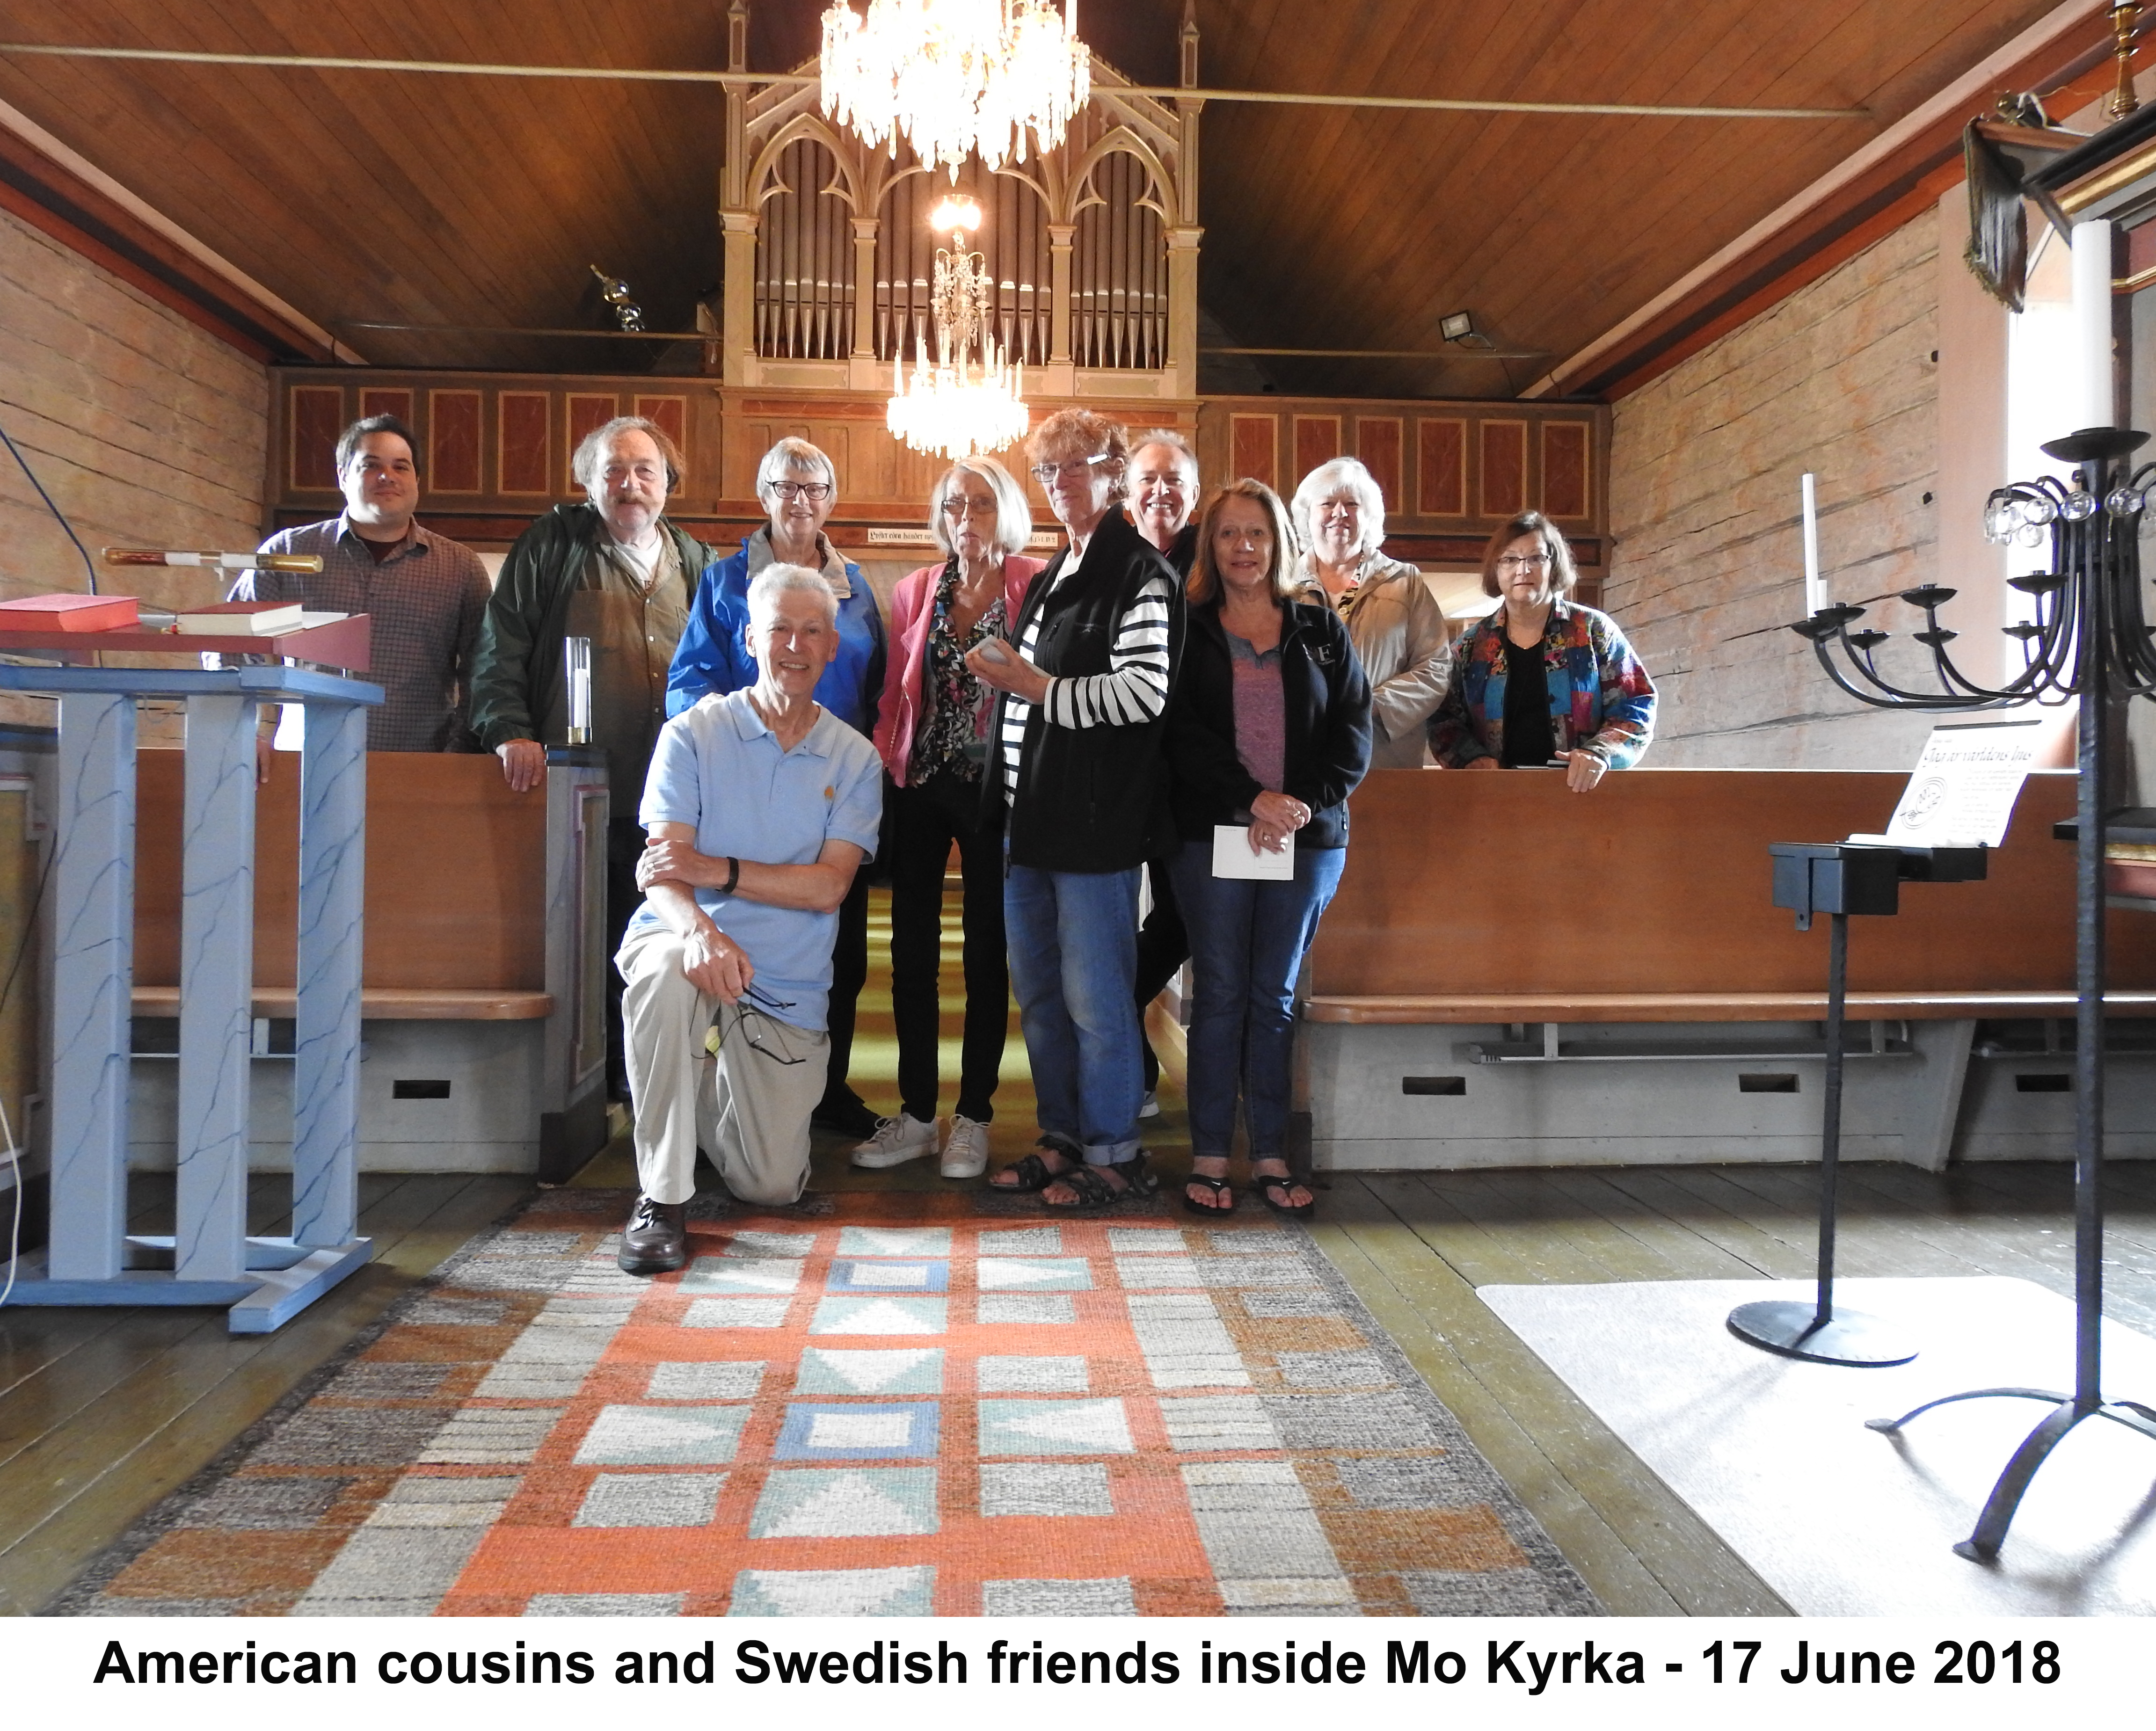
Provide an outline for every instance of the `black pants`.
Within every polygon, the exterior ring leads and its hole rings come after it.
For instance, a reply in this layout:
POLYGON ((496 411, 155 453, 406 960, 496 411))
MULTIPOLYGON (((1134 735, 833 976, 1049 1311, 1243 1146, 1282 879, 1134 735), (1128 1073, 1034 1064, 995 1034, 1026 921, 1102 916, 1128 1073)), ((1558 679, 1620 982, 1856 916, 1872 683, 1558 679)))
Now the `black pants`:
POLYGON ((839 921, 833 955, 833 979, 828 1002, 829 1060, 825 1091, 817 1112, 847 1112, 865 1108, 858 1094, 849 1086, 847 1080, 855 1025, 857 1001, 867 976, 869 875, 865 865, 856 874, 852 886, 839 910, 839 921))
POLYGON ((962 921, 965 1004, 957 1112, 978 1122, 988 1122, 1009 1025, 1009 984, 1003 910, 1002 850, 999 836, 979 824, 980 789, 956 778, 938 777, 920 786, 891 788, 892 1002, 899 1052, 899 1081, 904 1111, 918 1120, 934 1121, 938 1106, 939 969, 944 876, 953 841, 959 849, 963 885, 962 921))
MULTIPOLYGON (((1152 900, 1151 909, 1141 927, 1137 943, 1135 992, 1142 1031, 1147 1008, 1190 955, 1190 944, 1174 891, 1169 859, 1147 861, 1147 879, 1152 900)), ((1147 1040, 1141 1040, 1145 1089, 1150 1093, 1158 1086, 1160 1066, 1147 1040)))

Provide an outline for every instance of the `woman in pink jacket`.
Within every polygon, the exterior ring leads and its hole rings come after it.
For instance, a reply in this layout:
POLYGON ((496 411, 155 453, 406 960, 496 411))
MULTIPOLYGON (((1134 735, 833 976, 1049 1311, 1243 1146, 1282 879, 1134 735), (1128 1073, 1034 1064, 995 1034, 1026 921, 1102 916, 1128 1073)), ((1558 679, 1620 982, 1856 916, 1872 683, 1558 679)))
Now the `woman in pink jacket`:
POLYGON ((977 456, 957 462, 936 485, 929 527, 947 559, 909 574, 896 586, 891 614, 891 660, 874 737, 888 774, 893 1010, 898 1043, 901 1110, 853 1152, 855 1166, 884 1169, 939 1152, 943 1177, 978 1178, 987 1164, 987 1130, 1009 1023, 1000 835, 982 822, 982 783, 996 696, 967 667, 966 653, 988 638, 1005 636, 1042 562, 1019 556, 1032 532, 1029 511, 1019 482, 995 460, 977 456), (939 967, 942 892, 947 860, 954 841, 962 859, 963 958, 966 999, 959 1089, 948 1136, 938 1140, 939 967))

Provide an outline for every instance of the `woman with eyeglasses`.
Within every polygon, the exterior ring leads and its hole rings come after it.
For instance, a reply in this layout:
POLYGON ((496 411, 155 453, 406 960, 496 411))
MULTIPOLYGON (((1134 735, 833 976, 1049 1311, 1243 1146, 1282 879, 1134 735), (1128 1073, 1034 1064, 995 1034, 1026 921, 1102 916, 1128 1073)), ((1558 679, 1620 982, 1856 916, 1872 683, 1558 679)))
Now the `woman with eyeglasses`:
POLYGON ((1180 846, 1173 870, 1190 939, 1194 976, 1188 1087, 1193 1160, 1183 1205, 1193 1213, 1223 1217, 1235 1206, 1227 1174, 1240 1102, 1257 1199, 1275 1213, 1307 1217, 1315 1198, 1286 1159, 1297 973, 1343 870, 1348 835, 1348 799, 1370 767, 1373 693, 1344 620, 1305 583, 1285 507, 1270 487, 1245 478, 1217 493, 1203 516, 1189 582, 1188 651, 1169 714, 1168 745, 1180 846), (1250 876, 1270 855, 1280 857, 1285 876, 1250 876))
POLYGON ((1001 692, 984 791, 1005 836, 1004 916, 1012 977, 1040 1108, 1039 1146, 991 1180, 999 1189, 1039 1193, 1043 1206, 1064 1211, 1103 1207, 1158 1189, 1137 1139, 1142 1086, 1135 989, 1139 869, 1161 844, 1168 823, 1162 730, 1183 629, 1183 591, 1164 558, 1116 507, 1127 493, 1127 432, 1096 413, 1072 408, 1050 415, 1030 437, 1033 470, 1069 542, 1032 584, 1008 641, 985 640, 967 657, 977 677, 1001 692))
MULTIPOLYGON (((822 573, 838 599, 837 653, 814 686, 818 703, 865 737, 872 737, 885 677, 886 643, 884 623, 875 596, 858 567, 842 557, 823 532, 837 501, 835 468, 823 450, 803 439, 788 437, 777 441, 757 465, 757 492, 770 521, 743 540, 737 552, 706 568, 670 668, 666 694, 667 716, 679 715, 707 696, 746 690, 755 685, 759 671, 748 641, 750 584, 773 563, 800 566, 822 573)), ((856 1003, 867 972, 867 876, 862 873, 839 912, 829 1011, 829 1050, 826 1090, 814 1117, 818 1127, 860 1140, 875 1133, 879 1121, 847 1083, 856 1003)), ((613 790, 617 807, 633 804, 636 790, 613 790)))
POLYGON ((1512 519, 1492 535, 1484 552, 1483 588, 1501 603, 1490 615, 1469 628, 1455 645, 1451 686, 1429 726, 1431 751, 1440 767, 1473 768, 1563 767, 1571 791, 1589 792, 1611 770, 1632 767, 1650 742, 1656 706, 1653 682, 1614 619, 1569 600, 1577 573, 1564 537, 1540 513, 1529 511, 1512 519))
POLYGON ((1310 471, 1295 491, 1292 509, 1307 552, 1307 569, 1342 616, 1372 688, 1373 768, 1420 768, 1429 764, 1428 723, 1450 682, 1451 652, 1446 616, 1416 567, 1383 554, 1385 510, 1383 492, 1368 468, 1356 459, 1340 456, 1310 471))
POLYGON ((986 1169, 988 1131, 1008 1027, 1009 977, 1005 959, 1000 835, 983 816, 983 787, 996 696, 968 666, 966 655, 982 642, 1006 636, 1043 562, 1022 556, 1031 532, 1031 516, 1019 482, 993 457, 960 460, 936 484, 928 527, 946 559, 901 578, 891 598, 895 663, 883 691, 875 738, 890 781, 886 799, 891 901, 891 990, 902 1109, 853 1151, 854 1165, 880 1169, 938 1153, 939 968, 944 878, 954 843, 960 855, 965 1006, 959 1086, 948 1134, 939 1147, 942 1177, 976 1179, 986 1169))

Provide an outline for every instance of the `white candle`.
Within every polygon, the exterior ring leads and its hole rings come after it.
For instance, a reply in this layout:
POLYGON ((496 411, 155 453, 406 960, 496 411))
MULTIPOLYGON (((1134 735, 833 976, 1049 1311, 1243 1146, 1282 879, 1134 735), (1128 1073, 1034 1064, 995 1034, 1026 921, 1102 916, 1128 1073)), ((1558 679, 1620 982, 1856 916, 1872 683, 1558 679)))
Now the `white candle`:
POLYGON ((1817 614, 1829 604, 1820 568, 1816 506, 1815 475, 1807 471, 1801 477, 1801 513, 1806 607, 1808 614, 1817 614))
POLYGON ((2112 228, 2109 220, 2096 219, 2075 223, 2071 235, 2071 312, 2082 385, 2081 428, 2104 428, 2116 424, 2113 329, 2112 228))

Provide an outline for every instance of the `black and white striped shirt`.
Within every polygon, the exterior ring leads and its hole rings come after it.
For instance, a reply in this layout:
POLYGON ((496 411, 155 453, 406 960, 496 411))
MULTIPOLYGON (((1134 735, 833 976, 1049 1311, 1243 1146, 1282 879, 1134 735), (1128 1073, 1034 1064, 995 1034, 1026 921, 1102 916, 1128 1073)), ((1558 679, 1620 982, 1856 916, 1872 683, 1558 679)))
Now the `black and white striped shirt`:
MULTIPOLYGON (((1094 675, 1051 677, 1045 703, 1047 724, 1071 728, 1139 724, 1158 718, 1166 706, 1169 675, 1168 609, 1172 581, 1164 571, 1149 578, 1116 621, 1109 672, 1094 675)), ((1034 706, 1014 696, 1006 696, 1003 709, 1000 738, 1007 798, 1015 800, 1024 737, 1034 706)), ((1029 662, 1034 658, 1046 604, 1034 609, 1018 647, 1029 662)), ((1077 570, 1081 559, 1071 559, 1057 573, 1055 587, 1059 588, 1077 570)))

